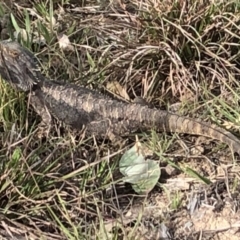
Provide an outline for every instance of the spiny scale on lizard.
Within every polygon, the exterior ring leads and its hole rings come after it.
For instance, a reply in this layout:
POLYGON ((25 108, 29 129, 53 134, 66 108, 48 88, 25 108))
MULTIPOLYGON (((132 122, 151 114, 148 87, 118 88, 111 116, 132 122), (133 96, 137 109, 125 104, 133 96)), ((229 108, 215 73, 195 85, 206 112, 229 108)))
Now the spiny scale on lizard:
POLYGON ((51 121, 51 115, 76 129, 81 129, 85 125, 87 133, 103 136, 107 134, 122 135, 140 130, 145 131, 153 128, 160 132, 164 131, 206 136, 218 140, 227 144, 236 152, 240 155, 240 140, 229 132, 221 128, 196 119, 192 119, 165 111, 150 108, 137 103, 128 103, 107 97, 95 91, 72 84, 62 84, 46 79, 39 70, 36 59, 30 51, 15 42, 5 42, 0 42, 0 49, 1 53, 0 62, 0 73, 3 78, 19 90, 29 92, 31 104, 38 114, 42 117, 42 121, 41 125, 49 128, 51 121))

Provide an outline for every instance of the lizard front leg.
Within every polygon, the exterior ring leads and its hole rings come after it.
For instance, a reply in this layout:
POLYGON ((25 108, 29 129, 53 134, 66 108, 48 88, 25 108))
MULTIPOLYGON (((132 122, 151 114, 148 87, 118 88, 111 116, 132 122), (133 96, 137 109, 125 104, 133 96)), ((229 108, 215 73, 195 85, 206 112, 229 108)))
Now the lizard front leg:
POLYGON ((49 111, 44 103, 38 95, 34 93, 33 93, 29 95, 30 101, 30 103, 38 115, 40 115, 41 119, 41 121, 38 127, 38 132, 37 134, 39 138, 42 138, 44 136, 48 136, 51 126, 52 117, 49 111))

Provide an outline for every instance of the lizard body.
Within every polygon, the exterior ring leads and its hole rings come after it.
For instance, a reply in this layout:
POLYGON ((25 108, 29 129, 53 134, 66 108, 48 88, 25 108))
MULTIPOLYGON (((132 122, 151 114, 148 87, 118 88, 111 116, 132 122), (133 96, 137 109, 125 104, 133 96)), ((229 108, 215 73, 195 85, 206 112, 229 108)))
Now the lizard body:
POLYGON ((154 129, 159 132, 173 132, 200 135, 216 139, 229 145, 233 151, 240 155, 240 140, 232 134, 224 129, 200 120, 190 118, 165 111, 150 108, 144 105, 136 103, 128 103, 107 97, 102 94, 87 88, 71 84, 62 84, 46 79, 40 72, 35 56, 28 50, 15 42, 2 41, 0 44, 0 75, 15 88, 22 91, 29 92, 32 106, 42 118, 42 125, 50 126, 52 116, 75 129, 82 129, 85 125, 87 133, 104 136, 108 133, 119 136, 132 132, 154 129))

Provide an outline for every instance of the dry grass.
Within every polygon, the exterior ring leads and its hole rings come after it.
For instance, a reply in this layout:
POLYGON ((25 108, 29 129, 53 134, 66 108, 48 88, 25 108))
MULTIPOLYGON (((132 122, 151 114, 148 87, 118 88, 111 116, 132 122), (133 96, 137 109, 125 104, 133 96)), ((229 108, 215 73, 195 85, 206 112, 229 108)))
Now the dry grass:
MULTIPOLYGON (((15 92, 1 80, 0 85, 0 227, 2 236, 13 235, 23 239, 81 239, 160 239, 159 235, 170 234, 173 239, 189 239, 194 236, 213 234, 213 239, 234 238, 232 232, 239 228, 237 224, 238 186, 237 164, 227 148, 218 142, 199 137, 188 136, 152 135, 141 139, 154 149, 154 159, 161 162, 162 174, 158 185, 148 196, 138 197, 128 185, 122 184, 117 165, 120 156, 129 146, 119 149, 112 143, 83 138, 69 130, 55 124, 48 139, 37 139, 35 134, 40 118, 28 107, 26 94, 15 92), (204 213, 206 226, 199 226, 194 216, 186 209, 187 203, 193 207, 196 199, 199 204, 198 212, 204 211, 200 206, 206 205, 211 206, 211 212, 204 213), (220 227, 207 224, 208 220, 220 217, 222 223, 229 217, 233 229, 226 224, 220 227), (231 208, 226 205, 227 196, 230 200, 231 208), (210 181, 215 184, 206 185, 202 182, 210 181)), ((116 88, 110 89, 109 84, 116 82, 120 85, 120 96, 130 100, 140 96, 155 106, 196 117, 222 125, 238 135, 239 131, 240 53, 239 32, 240 6, 237 1, 156 1, 152 0, 136 1, 78 1, 40 1, 4 1, 0 2, 1 26, 1 38, 14 38, 14 32, 19 31, 19 41, 33 51, 41 62, 42 70, 49 78, 61 81, 70 81, 111 94, 118 95, 116 88), (59 48, 62 34, 68 35, 72 48, 59 48), (45 42, 40 46, 37 42, 40 37, 45 42)))

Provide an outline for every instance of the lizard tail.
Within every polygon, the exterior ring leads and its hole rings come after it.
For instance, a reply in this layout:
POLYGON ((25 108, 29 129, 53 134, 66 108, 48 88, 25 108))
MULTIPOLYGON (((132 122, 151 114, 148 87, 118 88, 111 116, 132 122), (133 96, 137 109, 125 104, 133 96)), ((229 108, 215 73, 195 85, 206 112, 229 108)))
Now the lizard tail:
POLYGON ((163 131, 172 132, 184 133, 188 134, 205 136, 210 138, 215 139, 227 144, 232 150, 240 155, 240 140, 235 136, 229 132, 224 129, 212 124, 207 123, 200 120, 197 120, 182 116, 179 116, 176 114, 163 111, 156 111, 154 115, 154 120, 157 124, 155 125, 159 126, 159 130, 163 131))

